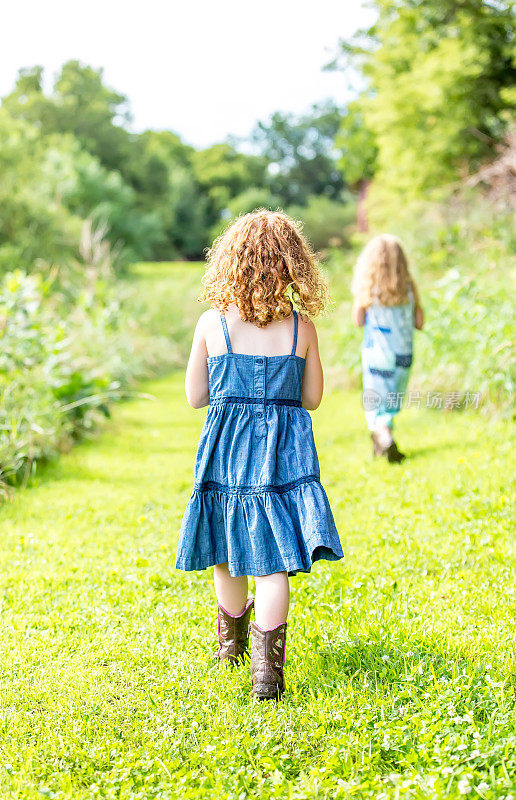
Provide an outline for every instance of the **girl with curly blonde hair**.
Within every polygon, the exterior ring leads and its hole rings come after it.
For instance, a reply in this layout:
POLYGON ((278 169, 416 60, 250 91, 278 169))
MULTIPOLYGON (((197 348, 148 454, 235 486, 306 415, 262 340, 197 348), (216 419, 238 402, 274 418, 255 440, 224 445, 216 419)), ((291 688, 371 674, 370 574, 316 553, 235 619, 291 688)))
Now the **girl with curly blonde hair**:
POLYGON ((367 245, 357 260, 352 283, 352 291, 354 296, 353 319, 356 325, 365 327, 362 351, 363 385, 363 402, 366 419, 371 434, 374 456, 386 456, 390 463, 401 462, 405 457, 398 449, 392 435, 393 419, 400 410, 407 386, 413 355, 413 327, 421 329, 423 325, 423 314, 415 282, 409 272, 407 259, 400 242, 395 236, 383 234, 373 238, 367 245))
POLYGON ((253 608, 251 667, 253 694, 259 699, 279 699, 285 690, 284 667, 290 575, 308 571, 318 559, 338 560, 343 554, 333 517, 321 479, 308 409, 318 408, 323 394, 323 376, 316 331, 310 318, 323 310, 329 296, 315 256, 296 223, 284 213, 261 210, 238 218, 210 249, 201 298, 213 306, 201 316, 196 328, 186 375, 186 397, 193 408, 209 407, 197 451, 194 488, 182 521, 176 566, 185 570, 200 570, 213 566, 218 609, 218 662, 236 663, 247 652, 249 624, 253 608), (248 598, 248 575, 255 578, 255 598, 248 598))

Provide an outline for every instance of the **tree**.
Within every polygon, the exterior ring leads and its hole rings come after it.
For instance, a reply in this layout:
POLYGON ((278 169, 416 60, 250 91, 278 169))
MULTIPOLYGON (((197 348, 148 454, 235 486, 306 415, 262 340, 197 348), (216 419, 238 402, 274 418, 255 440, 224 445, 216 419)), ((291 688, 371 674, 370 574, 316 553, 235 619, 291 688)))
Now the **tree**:
POLYGON ((354 222, 355 210, 355 205, 350 198, 346 198, 346 202, 338 202, 323 195, 316 196, 312 195, 305 206, 292 206, 287 208, 287 213, 302 222, 304 232, 315 249, 321 251, 333 246, 339 247, 346 243, 354 222))
POLYGON ((22 120, 38 127, 41 132, 45 133, 49 130, 54 130, 54 122, 52 118, 53 108, 53 103, 43 92, 42 82, 43 78, 43 67, 39 66, 19 69, 17 80, 13 91, 2 99, 2 108, 7 111, 12 119, 22 120))
POLYGON ((266 179, 266 163, 264 159, 257 156, 240 153, 228 143, 221 143, 193 153, 192 162, 194 173, 199 185, 206 195, 207 213, 207 221, 210 226, 218 222, 224 209, 228 207, 230 200, 250 187, 263 187, 266 179))
MULTIPOLYGON (((378 150, 374 164, 377 189, 407 197, 418 196, 458 178, 463 170, 476 167, 479 161, 491 152, 506 130, 509 113, 514 111, 514 100, 507 88, 514 84, 516 73, 514 54, 515 27, 512 1, 462 0, 373 0, 379 17, 370 28, 361 32, 350 42, 343 42, 335 66, 354 64, 366 82, 366 88, 356 103, 355 110, 363 119, 368 133, 378 150)), ((366 176, 371 164, 367 158, 362 165, 353 158, 357 151, 353 128, 347 131, 345 118, 339 141, 344 151, 342 164, 346 168, 346 151, 366 176)))
POLYGON ((301 116, 290 114, 274 113, 268 123, 259 122, 252 135, 252 142, 269 165, 268 184, 271 192, 280 198, 284 205, 294 204, 305 205, 310 195, 323 195, 331 199, 337 199, 344 187, 344 180, 336 165, 335 136, 340 126, 341 110, 331 102, 323 105, 314 105, 309 113, 301 116))
POLYGON ((360 101, 356 100, 349 103, 343 113, 335 140, 335 146, 339 152, 338 164, 348 184, 354 187, 359 187, 364 181, 368 181, 373 177, 376 167, 378 149, 377 148, 374 134, 365 122, 364 115, 360 101))
POLYGON ((124 126, 130 119, 126 97, 103 84, 103 70, 96 70, 77 61, 68 61, 62 68, 48 97, 42 93, 42 67, 20 70, 14 91, 3 99, 3 104, 12 116, 39 125, 42 135, 57 133, 72 133, 85 149, 97 156, 102 164, 109 169, 117 169, 123 173, 129 154, 131 136, 124 126))
POLYGON ((136 193, 139 206, 143 209, 156 212, 159 216, 163 231, 163 238, 154 248, 155 257, 166 259, 178 257, 185 258, 202 258, 203 249, 208 242, 207 201, 194 173, 193 160, 194 148, 182 142, 179 136, 170 131, 145 131, 134 140, 127 176, 136 193))
POLYGON ((6 109, 1 107, 0 115, 0 271, 21 267, 30 268, 39 262, 64 263, 77 255, 77 247, 82 221, 72 214, 50 190, 46 180, 43 166, 45 151, 38 128, 23 120, 13 120, 6 109))
POLYGON ((129 156, 128 152, 130 139, 130 135, 123 126, 130 121, 127 98, 121 94, 103 84, 103 70, 96 70, 77 61, 70 61, 64 65, 54 85, 55 104, 54 109, 55 131, 60 132, 71 132, 88 151, 97 156, 102 164, 109 169, 117 169, 123 173, 129 156))
POLYGON ((97 157, 82 149, 76 139, 70 135, 56 134, 46 138, 47 148, 42 164, 50 193, 59 198, 68 210, 82 219, 91 219, 94 228, 105 229, 105 236, 118 254, 118 263, 122 264, 152 258, 155 247, 164 240, 164 232, 157 209, 139 209, 135 190, 124 181, 119 171, 106 169, 97 157))
POLYGON ((4 99, 3 106, 12 118, 33 125, 42 147, 49 191, 56 193, 73 214, 91 218, 95 224, 106 228, 106 237, 116 246, 122 261, 133 259, 187 257, 199 256, 207 242, 206 203, 201 195, 201 188, 196 180, 192 163, 193 148, 185 145, 175 133, 147 131, 141 135, 131 134, 124 128, 129 119, 126 97, 103 84, 102 72, 72 61, 63 66, 49 96, 43 94, 41 66, 20 71, 14 91, 4 99))

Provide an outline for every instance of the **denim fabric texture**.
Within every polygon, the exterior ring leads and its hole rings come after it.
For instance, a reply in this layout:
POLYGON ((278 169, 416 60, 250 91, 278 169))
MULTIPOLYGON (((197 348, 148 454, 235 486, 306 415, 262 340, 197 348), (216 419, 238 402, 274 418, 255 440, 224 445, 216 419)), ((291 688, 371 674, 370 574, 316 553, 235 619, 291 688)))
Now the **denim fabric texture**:
POLYGON ((413 354, 414 300, 411 293, 407 304, 389 307, 373 303, 366 311, 362 355, 364 410, 367 423, 370 430, 374 430, 379 424, 385 424, 392 428, 394 418, 400 411, 404 394, 407 388, 413 354))
POLYGON ((198 446, 195 467, 195 485, 182 521, 176 567, 185 570, 200 570, 216 564, 228 562, 231 575, 259 576, 284 571, 292 575, 300 571, 309 572, 313 563, 319 559, 338 560, 343 553, 326 493, 322 487, 310 416, 301 406, 301 391, 305 360, 296 355, 298 318, 294 310, 294 339, 290 356, 261 356, 233 353, 225 316, 221 317, 228 353, 208 358, 210 403, 198 446))

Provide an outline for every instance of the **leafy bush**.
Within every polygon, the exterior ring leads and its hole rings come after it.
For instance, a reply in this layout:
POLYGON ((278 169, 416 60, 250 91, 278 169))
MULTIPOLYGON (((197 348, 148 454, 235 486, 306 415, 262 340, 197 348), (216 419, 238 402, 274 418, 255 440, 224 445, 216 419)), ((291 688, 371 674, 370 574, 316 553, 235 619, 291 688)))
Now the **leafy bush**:
POLYGON ((0 110, 0 172, 2 176, 0 187, 0 272, 10 269, 13 264, 29 271, 49 263, 65 266, 78 255, 78 243, 84 219, 92 220, 93 226, 104 229, 106 239, 111 243, 114 266, 121 267, 152 255, 154 246, 165 238, 162 221, 156 210, 144 211, 137 206, 137 193, 125 182, 118 171, 106 169, 96 157, 84 150, 70 134, 56 134, 42 138, 37 127, 22 120, 11 119, 2 106, 0 110))
POLYGON ((128 394, 136 379, 180 363, 181 357, 173 339, 173 332, 157 332, 156 327, 146 330, 144 315, 138 320, 135 291, 114 281, 109 262, 98 258, 106 253, 96 243, 92 248, 97 257, 94 263, 73 265, 65 275, 55 273, 48 279, 16 270, 5 275, 0 286, 0 487, 27 481, 40 461, 46 460, 72 445, 78 438, 94 431, 109 411, 112 402, 128 394))
POLYGON ((251 187, 230 200, 221 215, 221 218, 212 226, 211 233, 212 242, 230 223, 235 218, 241 215, 249 213, 261 208, 265 208, 269 210, 275 210, 281 207, 281 202, 280 198, 274 195, 266 188, 261 188, 251 187))
POLYGON ((93 356, 100 339, 105 340, 109 329, 113 324, 113 309, 88 302, 85 296, 77 298, 77 305, 64 313, 59 307, 59 299, 49 296, 49 287, 39 275, 27 275, 19 269, 6 275, 0 289, 1 350, 0 361, 1 420, 0 443, 0 479, 13 482, 27 477, 36 462, 49 457, 80 432, 91 428, 100 414, 107 413, 107 396, 120 389, 120 382, 113 379, 110 359, 99 353, 97 360, 93 356))
MULTIPOLYGON (((356 204, 351 195, 345 195, 342 200, 331 199, 322 195, 318 196, 309 196, 306 206, 289 206, 285 210, 288 214, 302 223, 304 231, 314 248, 318 251, 326 251, 330 248, 347 245, 349 234, 356 215, 356 204)), ((273 195, 266 189, 251 188, 234 198, 228 205, 225 215, 212 229, 212 238, 220 234, 227 226, 231 220, 241 214, 249 213, 260 208, 276 210, 282 206, 279 198, 273 195)))
POLYGON ((321 195, 309 197, 306 207, 294 206, 288 207, 287 212, 293 217, 302 221, 304 231, 315 249, 321 251, 331 247, 347 245, 349 232, 356 215, 356 204, 348 194, 342 201, 337 201, 321 195))

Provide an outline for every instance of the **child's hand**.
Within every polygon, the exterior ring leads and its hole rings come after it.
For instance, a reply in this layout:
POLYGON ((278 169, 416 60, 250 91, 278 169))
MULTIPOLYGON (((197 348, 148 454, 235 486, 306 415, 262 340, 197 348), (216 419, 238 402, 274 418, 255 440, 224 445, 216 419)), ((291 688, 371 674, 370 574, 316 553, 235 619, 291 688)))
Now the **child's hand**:
POLYGON ((365 324, 366 310, 361 306, 354 304, 352 310, 352 319, 355 325, 361 327, 365 324))
POLYGON ((417 305, 415 309, 415 316, 414 323, 416 329, 420 330, 423 328, 424 320, 424 315, 423 310, 421 306, 417 305))

